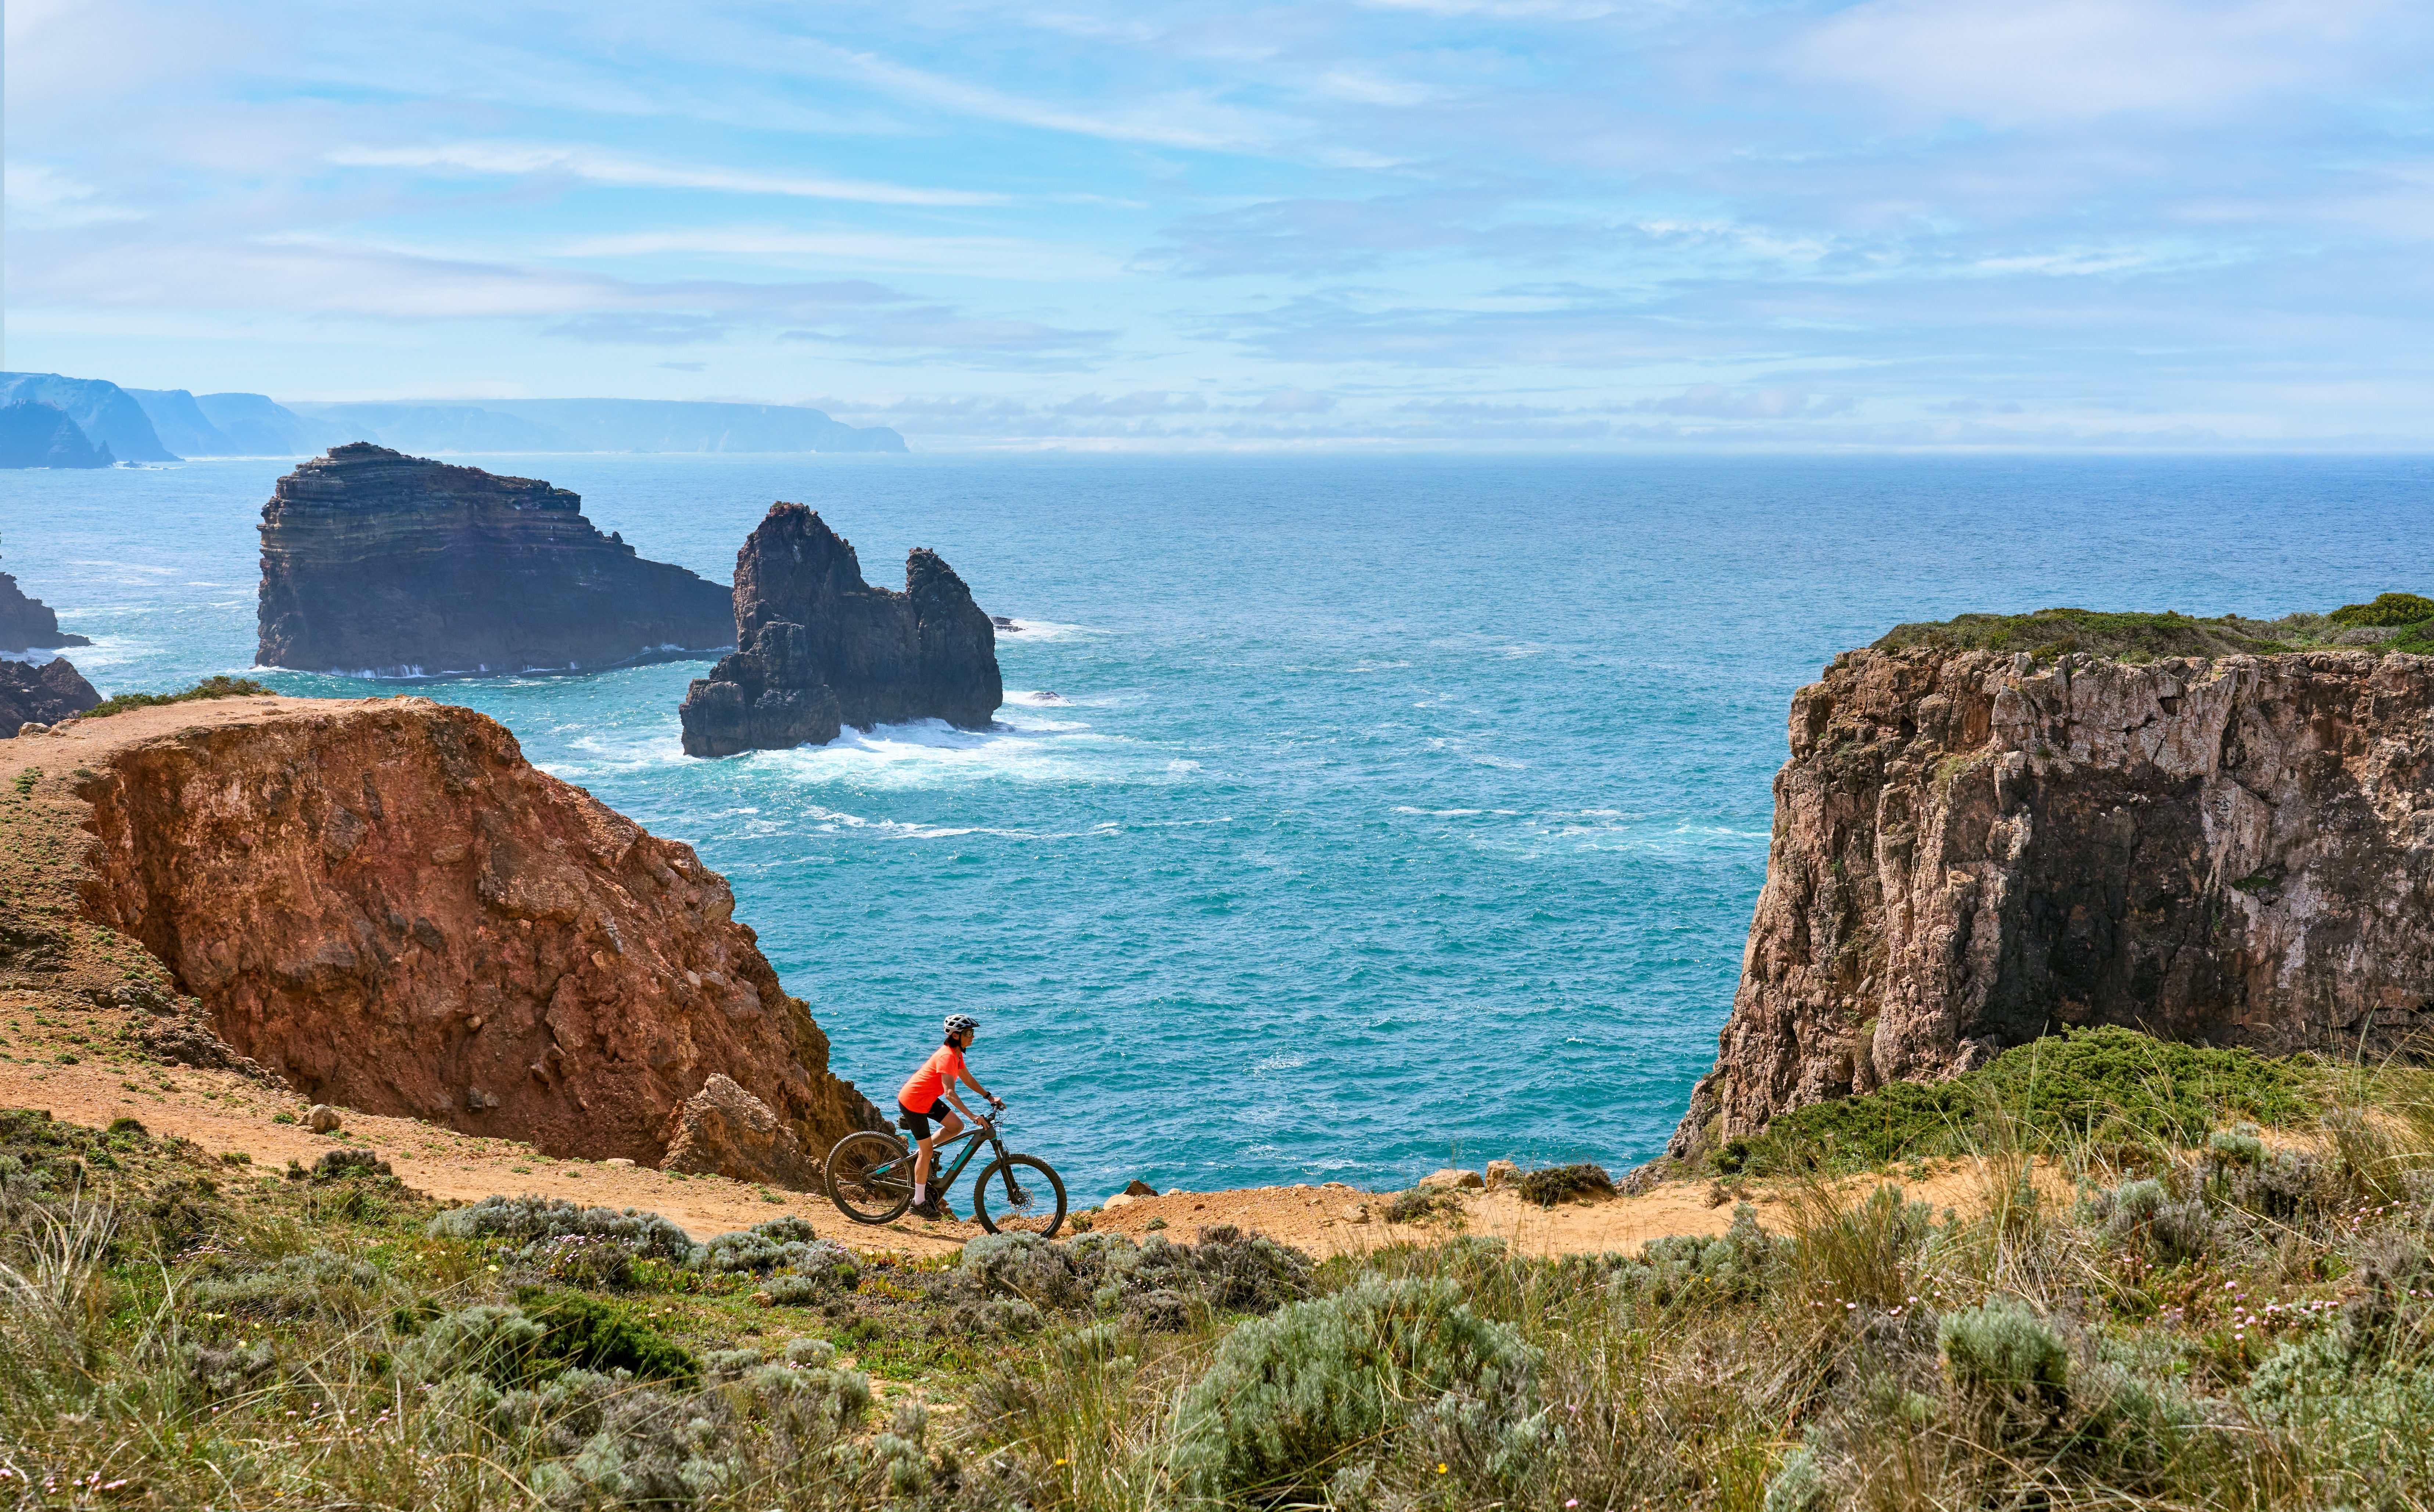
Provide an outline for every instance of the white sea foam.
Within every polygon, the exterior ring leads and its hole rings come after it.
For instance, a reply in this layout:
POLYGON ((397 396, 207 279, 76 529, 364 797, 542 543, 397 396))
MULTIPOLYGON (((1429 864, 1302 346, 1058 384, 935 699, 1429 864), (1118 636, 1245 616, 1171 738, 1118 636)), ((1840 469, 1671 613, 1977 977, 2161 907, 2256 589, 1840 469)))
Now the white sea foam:
POLYGON ((1003 627, 999 627, 998 648, 1002 652, 1010 646, 1100 634, 1095 628, 1078 624, 1009 617, 1014 629, 1010 633, 1003 627))

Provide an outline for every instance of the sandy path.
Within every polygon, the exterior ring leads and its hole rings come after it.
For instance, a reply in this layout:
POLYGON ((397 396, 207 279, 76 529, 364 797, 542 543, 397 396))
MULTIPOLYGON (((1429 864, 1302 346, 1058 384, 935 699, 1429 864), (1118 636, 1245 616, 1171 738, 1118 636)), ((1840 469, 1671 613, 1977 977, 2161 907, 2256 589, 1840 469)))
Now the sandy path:
MULTIPOLYGON (((660 1213, 700 1239, 790 1213, 858 1249, 923 1255, 950 1251, 982 1231, 968 1222, 905 1219, 882 1229, 851 1225, 820 1195, 761 1188, 734 1181, 541 1155, 523 1143, 467 1134, 409 1118, 347 1113, 343 1129, 328 1136, 273 1119, 282 1112, 301 1119, 306 1104, 228 1073, 103 1060, 94 1053, 121 1021, 114 1011, 66 1009, 51 994, 0 989, 0 1042, 15 1052, 0 1060, 0 1106, 48 1110, 56 1117, 96 1128, 131 1115, 156 1136, 181 1135, 214 1152, 244 1152, 265 1176, 282 1172, 291 1159, 309 1165, 327 1148, 372 1147, 406 1183, 442 1200, 532 1194, 660 1213), (54 1062, 80 1033, 86 1056, 71 1066, 54 1062)), ((1355 1219, 1347 1210, 1375 1203, 1376 1194, 1343 1186, 1294 1186, 1174 1194, 1136 1199, 1096 1215, 1096 1226, 1140 1238, 1156 1232, 1187 1243, 1201 1225, 1232 1224, 1322 1256, 1367 1251, 1394 1242, 1437 1242, 1457 1232, 1503 1238, 1517 1253, 1543 1254, 1636 1250, 1645 1240, 1670 1234, 1720 1234, 1732 1219, 1733 1203, 1713 1203, 1707 1187, 1673 1182, 1639 1196, 1542 1211, 1508 1192, 1463 1192, 1463 1225, 1395 1226, 1355 1219)), ((1908 1183, 1911 1196, 1969 1211, 1980 1206, 1981 1179, 1972 1164, 1946 1162, 1927 1181, 1908 1183)), ((1768 1229, 1788 1228, 1785 1201, 1761 1186, 1748 1193, 1768 1229)), ((1076 1209, 1095 1199, 1075 1191, 1076 1209)), ((968 1204, 968 1185, 953 1195, 968 1204)))

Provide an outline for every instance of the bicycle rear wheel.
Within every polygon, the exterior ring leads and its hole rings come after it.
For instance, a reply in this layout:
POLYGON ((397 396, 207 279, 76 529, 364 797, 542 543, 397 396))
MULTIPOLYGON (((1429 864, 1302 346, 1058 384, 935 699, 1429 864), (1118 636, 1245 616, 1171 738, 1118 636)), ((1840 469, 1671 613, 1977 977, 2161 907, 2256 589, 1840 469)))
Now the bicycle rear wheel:
POLYGON ((904 1143, 880 1131, 863 1130, 848 1134, 831 1150, 826 1166, 826 1188, 836 1208, 852 1221, 871 1225, 884 1224, 902 1215, 913 1201, 914 1155, 904 1143))
POLYGON ((990 1234, 1007 1231, 1037 1233, 1042 1238, 1054 1237, 1066 1217, 1067 1198, 1060 1178, 1046 1163, 1029 1155, 1007 1155, 991 1165, 975 1183, 973 1198, 974 1219, 990 1234), (993 1200, 999 1205, 999 1214, 993 1217, 990 1209, 993 1200))

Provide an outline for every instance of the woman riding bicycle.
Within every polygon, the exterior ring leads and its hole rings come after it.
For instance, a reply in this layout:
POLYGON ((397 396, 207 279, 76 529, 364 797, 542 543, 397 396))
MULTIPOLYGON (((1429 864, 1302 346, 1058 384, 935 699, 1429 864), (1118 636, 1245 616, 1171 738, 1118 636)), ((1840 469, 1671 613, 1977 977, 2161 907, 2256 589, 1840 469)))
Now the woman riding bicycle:
POLYGON ((960 1012, 945 1018, 943 1046, 933 1053, 899 1092, 903 1125, 918 1139, 912 1212, 920 1217, 936 1218, 946 1215, 926 1190, 934 1164, 936 1141, 953 1139, 965 1127, 956 1114, 973 1117, 953 1088, 960 1079, 1000 1110, 1005 1105, 976 1079, 968 1070, 963 1054, 976 1036, 979 1020, 960 1012), (934 1120, 940 1122, 934 1135, 931 1127, 934 1120))

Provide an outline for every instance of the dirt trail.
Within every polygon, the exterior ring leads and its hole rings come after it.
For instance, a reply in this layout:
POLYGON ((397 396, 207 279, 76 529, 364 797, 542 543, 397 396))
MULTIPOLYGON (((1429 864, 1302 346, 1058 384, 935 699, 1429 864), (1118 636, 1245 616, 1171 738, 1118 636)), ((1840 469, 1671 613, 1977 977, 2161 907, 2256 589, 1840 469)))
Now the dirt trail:
MULTIPOLYGON (((700 1239, 790 1213, 858 1249, 924 1255, 950 1251, 983 1231, 968 1222, 904 1219, 883 1229, 849 1225, 822 1196, 580 1160, 554 1160, 515 1142, 469 1135, 412 1119, 347 1113, 342 1130, 323 1136, 303 1127, 304 1103, 229 1073, 87 1058, 59 1065, 52 1048, 80 1035, 89 1050, 121 1017, 111 1011, 78 1011, 29 992, 0 990, 0 1106, 44 1109, 57 1117, 94 1127, 134 1116, 155 1136, 180 1135, 216 1153, 243 1152, 266 1178, 342 1146, 373 1148, 407 1184, 444 1200, 530 1194, 660 1213, 700 1239)), ((1095 1228, 1141 1238, 1155 1232, 1187 1242, 1201 1225, 1232 1224, 1322 1256, 1367 1251, 1394 1242, 1438 1242, 1457 1232, 1502 1238, 1518 1253, 1550 1254, 1636 1250, 1645 1240, 1669 1234, 1720 1234, 1732 1220, 1734 1202, 1714 1203, 1707 1186, 1672 1182, 1641 1196, 1542 1211, 1508 1192, 1464 1192, 1462 1224, 1397 1225, 1354 1219, 1347 1210, 1381 1206, 1378 1194, 1340 1185, 1253 1188, 1140 1198, 1094 1215, 1095 1228)), ((1947 1162, 1926 1181, 1904 1183, 1911 1197, 1969 1212, 1980 1206, 1982 1179, 1973 1164, 1947 1162)), ((1754 1187, 1747 1194, 1769 1230, 1790 1226, 1782 1195, 1754 1187)), ((1075 1192, 1077 1210, 1093 1199, 1075 1192)))

